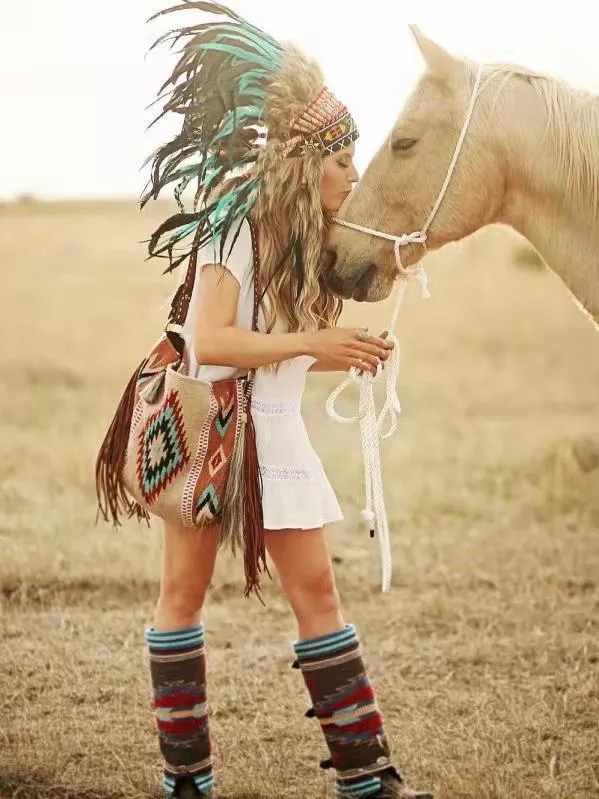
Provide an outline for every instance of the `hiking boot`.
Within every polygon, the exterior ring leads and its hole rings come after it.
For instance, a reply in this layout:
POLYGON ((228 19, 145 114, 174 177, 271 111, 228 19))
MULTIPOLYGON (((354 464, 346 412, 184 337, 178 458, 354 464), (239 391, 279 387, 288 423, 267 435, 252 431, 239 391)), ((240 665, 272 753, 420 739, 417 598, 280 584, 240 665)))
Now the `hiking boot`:
POLYGON ((377 794, 376 799, 433 799, 433 794, 427 791, 417 791, 408 787, 395 769, 381 774, 382 788, 380 794, 377 794))

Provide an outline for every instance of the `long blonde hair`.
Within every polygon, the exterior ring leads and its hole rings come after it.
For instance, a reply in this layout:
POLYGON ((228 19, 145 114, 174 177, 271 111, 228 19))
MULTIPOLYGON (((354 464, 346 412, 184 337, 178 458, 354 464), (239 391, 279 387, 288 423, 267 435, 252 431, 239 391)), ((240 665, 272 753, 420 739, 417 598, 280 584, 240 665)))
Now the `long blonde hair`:
MULTIPOLYGON (((301 156, 284 157, 283 152, 293 121, 322 87, 323 77, 320 67, 292 45, 285 44, 285 57, 269 90, 265 110, 267 138, 255 165, 251 169, 251 174, 259 179, 259 189, 250 216, 258 231, 261 257, 260 286, 265 295, 264 308, 268 331, 272 330, 277 321, 284 324, 290 332, 318 329, 336 324, 342 309, 342 302, 328 291, 320 270, 320 257, 331 223, 331 214, 321 205, 320 186, 324 171, 322 150, 308 150, 301 156)), ((244 176, 236 176, 224 182, 219 191, 225 193, 244 176)))
MULTIPOLYGON (((178 45, 184 40, 180 58, 159 93, 165 107, 155 122, 169 111, 183 116, 182 129, 147 159, 152 165, 150 180, 142 198, 142 207, 151 199, 157 199, 161 191, 174 183, 178 210, 153 231, 148 243, 149 256, 168 258, 170 272, 213 240, 219 240, 221 261, 233 227, 248 217, 258 227, 262 253, 261 283, 266 293, 265 309, 270 330, 280 320, 291 332, 333 325, 341 312, 341 302, 328 292, 318 264, 331 219, 321 204, 320 193, 325 148, 313 140, 315 134, 334 121, 335 104, 324 90, 324 77, 318 64, 289 43, 280 43, 222 4, 209 1, 192 4, 227 19, 173 30, 165 37, 178 45), (316 125, 305 126, 304 114, 318 109, 312 103, 324 95, 324 109, 317 110, 316 125), (186 213, 181 195, 190 183, 195 184, 193 209, 186 213)), ((156 16, 182 10, 177 5, 156 16)))
POLYGON ((315 151, 303 158, 282 159, 274 147, 270 147, 263 160, 272 160, 272 178, 263 181, 252 216, 259 234, 261 257, 260 285, 268 301, 265 307, 268 331, 272 329, 277 320, 284 322, 289 332, 320 329, 335 324, 341 312, 342 303, 327 290, 320 268, 320 256, 330 225, 330 216, 321 205, 320 184, 323 172, 321 152, 315 151))

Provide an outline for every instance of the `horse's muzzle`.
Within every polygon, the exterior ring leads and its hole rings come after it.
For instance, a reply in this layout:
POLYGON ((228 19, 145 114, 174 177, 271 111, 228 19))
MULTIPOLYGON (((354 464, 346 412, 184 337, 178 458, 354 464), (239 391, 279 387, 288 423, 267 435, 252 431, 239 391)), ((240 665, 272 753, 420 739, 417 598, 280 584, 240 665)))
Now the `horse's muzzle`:
POLYGON ((340 272, 336 251, 327 248, 321 258, 321 270, 328 289, 335 295, 344 299, 352 298, 358 301, 365 300, 377 267, 373 264, 366 264, 354 268, 345 266, 343 273, 340 272))

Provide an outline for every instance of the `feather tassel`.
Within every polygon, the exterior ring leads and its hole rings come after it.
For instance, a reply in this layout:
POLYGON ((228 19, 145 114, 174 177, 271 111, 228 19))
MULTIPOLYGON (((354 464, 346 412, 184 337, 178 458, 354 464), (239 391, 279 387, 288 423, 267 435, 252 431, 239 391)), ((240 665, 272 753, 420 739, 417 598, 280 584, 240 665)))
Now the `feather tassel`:
POLYGON ((258 157, 260 137, 258 131, 263 123, 266 92, 282 62, 284 50, 278 42, 227 7, 216 2, 184 0, 153 15, 150 20, 170 13, 192 9, 221 17, 215 21, 187 26, 160 36, 152 47, 168 42, 178 47, 179 57, 170 75, 159 91, 163 108, 151 126, 169 112, 183 115, 183 124, 179 133, 169 142, 155 150, 145 163, 151 163, 151 177, 141 197, 141 208, 151 199, 157 200, 161 191, 175 183, 176 199, 181 202, 181 193, 190 181, 197 181, 194 199, 194 214, 176 213, 154 232, 148 242, 149 257, 169 257, 169 267, 164 271, 172 271, 214 236, 227 240, 232 225, 251 210, 257 197, 257 182, 249 170, 258 157), (199 234, 187 248, 174 247, 196 230, 199 234))
POLYGON ((243 549, 243 510, 245 482, 244 477, 245 441, 246 413, 240 410, 240 416, 239 429, 231 462, 226 488, 222 504, 223 511, 220 522, 219 547, 229 545, 234 556, 238 548, 243 549))
POLYGON ((244 563, 246 583, 245 590, 246 598, 254 591, 262 603, 260 591, 260 574, 263 572, 270 577, 266 556, 263 513, 262 494, 263 489, 257 454, 255 430, 251 414, 248 410, 245 426, 245 456, 244 461, 245 473, 244 478, 245 488, 243 528, 244 546, 244 563))
POLYGON ((264 533, 262 498, 262 482, 258 461, 254 426, 248 402, 248 409, 241 412, 240 427, 232 459, 223 502, 223 512, 220 522, 219 547, 229 545, 234 555, 239 547, 243 552, 245 577, 246 582, 244 594, 247 598, 253 591, 263 603, 260 590, 260 576, 262 572, 270 576, 267 563, 264 533))

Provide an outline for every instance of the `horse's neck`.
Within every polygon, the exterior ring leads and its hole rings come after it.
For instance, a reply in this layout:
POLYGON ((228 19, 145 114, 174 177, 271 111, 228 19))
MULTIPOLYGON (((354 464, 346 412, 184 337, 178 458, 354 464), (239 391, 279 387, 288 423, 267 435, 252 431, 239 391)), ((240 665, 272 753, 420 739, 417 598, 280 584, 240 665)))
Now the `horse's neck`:
POLYGON ((569 214, 566 202, 560 207, 538 197, 522 196, 511 202, 508 212, 502 220, 511 225, 529 240, 537 249, 551 269, 558 275, 587 312, 599 325, 599 236, 593 233, 591 227, 575 219, 569 214))
POLYGON ((506 188, 506 198, 498 220, 511 225, 533 244, 553 271, 558 275, 595 322, 599 325, 599 224, 592 210, 593 204, 590 196, 587 202, 576 202, 565 195, 564 182, 555 167, 555 152, 549 137, 544 137, 532 126, 527 137, 523 129, 517 140, 510 139, 514 149, 510 154, 510 164, 506 188))

